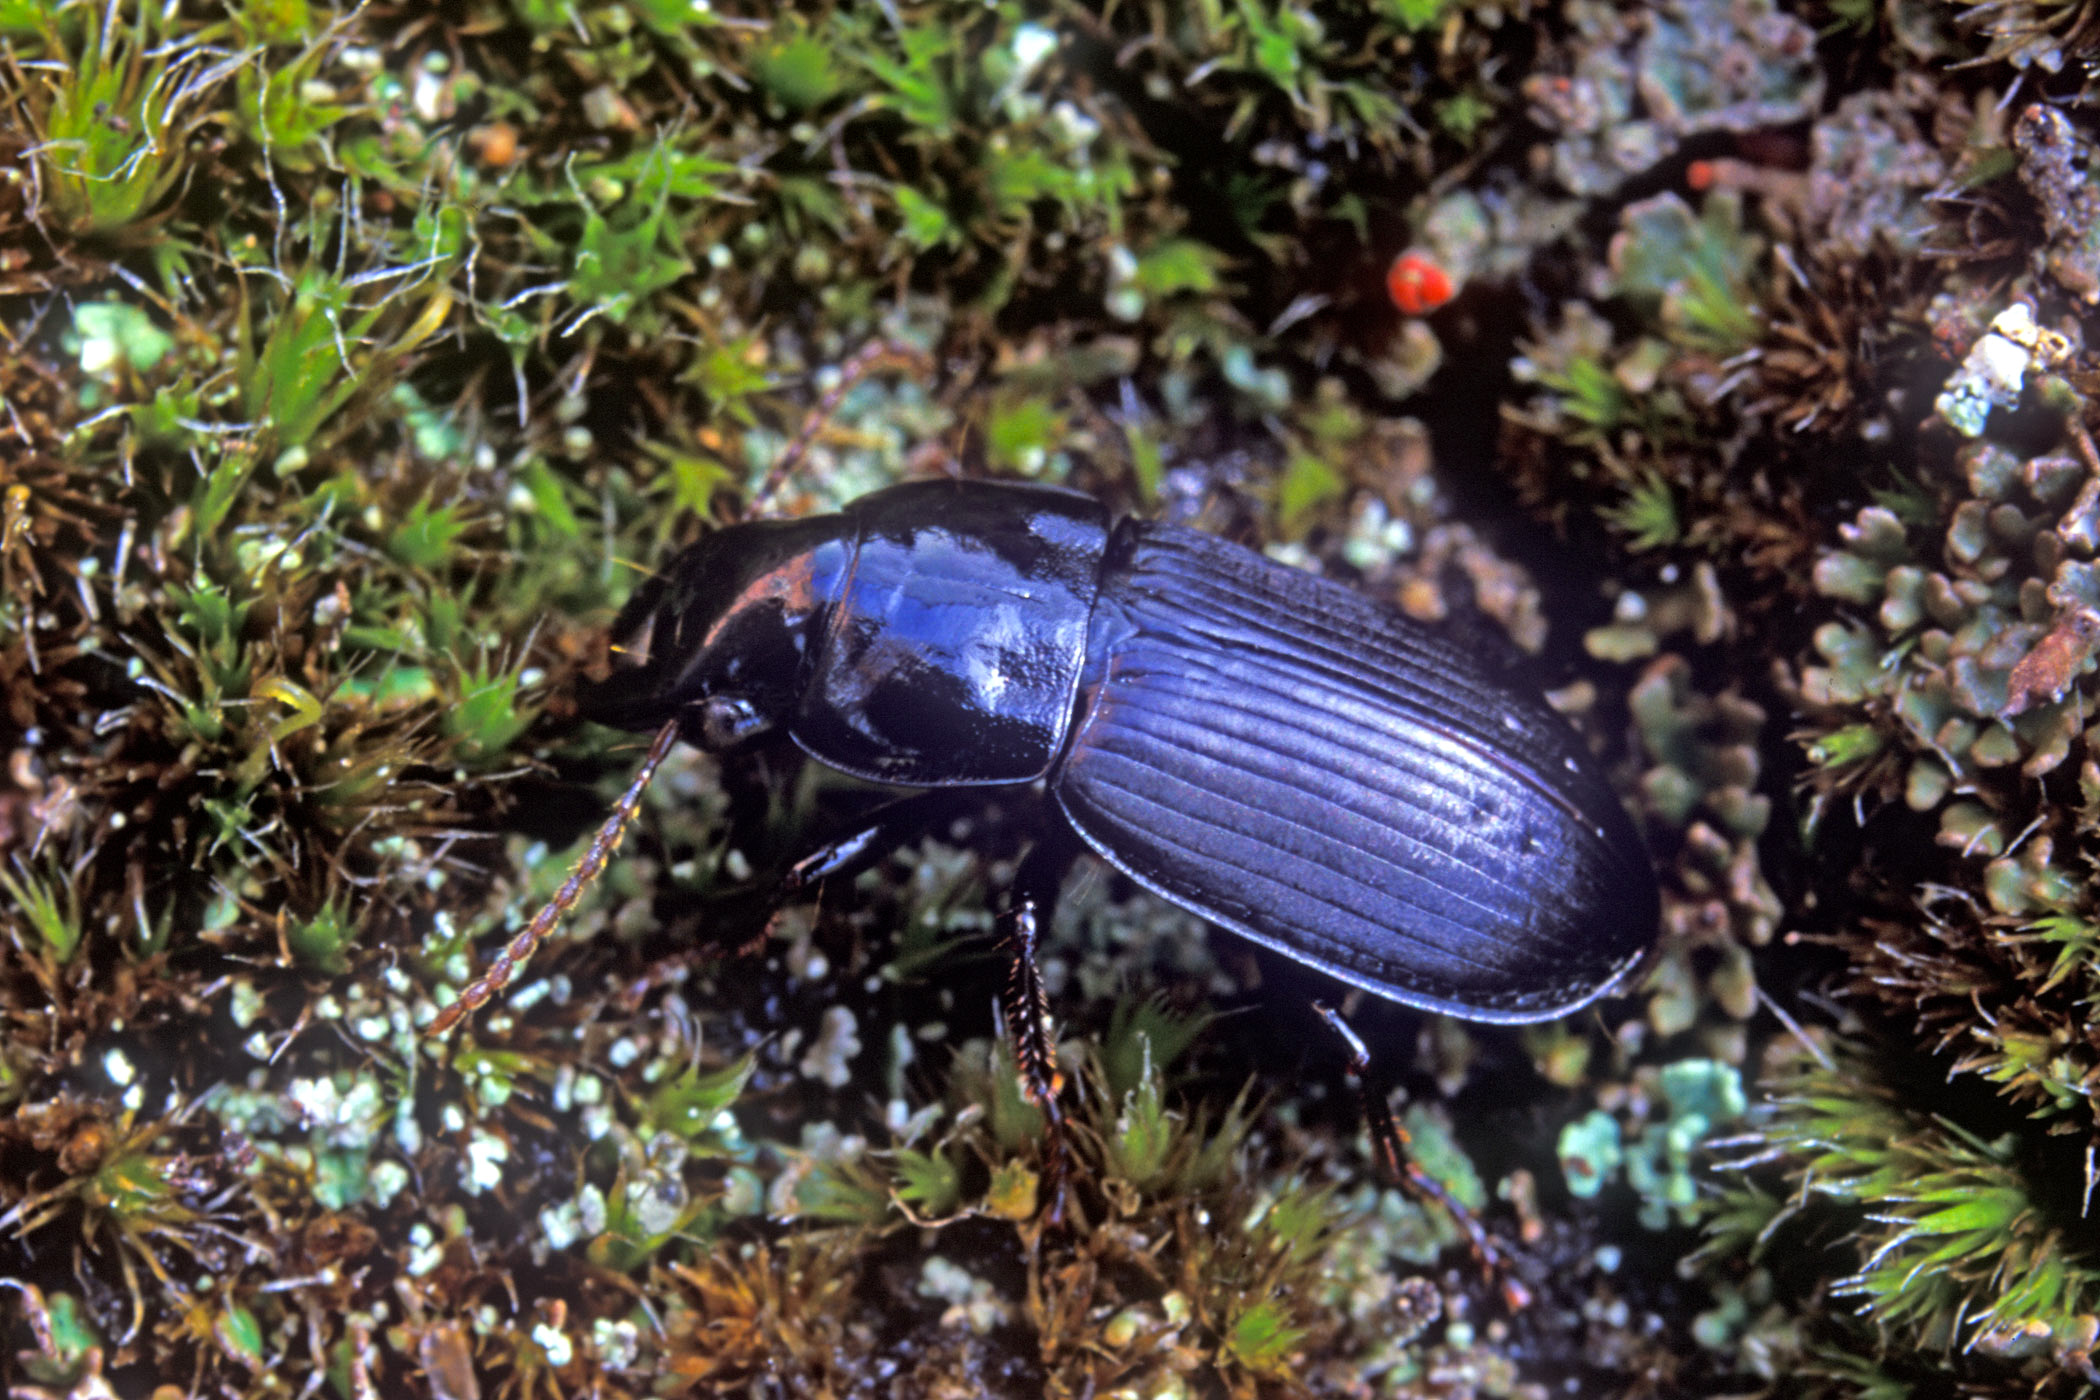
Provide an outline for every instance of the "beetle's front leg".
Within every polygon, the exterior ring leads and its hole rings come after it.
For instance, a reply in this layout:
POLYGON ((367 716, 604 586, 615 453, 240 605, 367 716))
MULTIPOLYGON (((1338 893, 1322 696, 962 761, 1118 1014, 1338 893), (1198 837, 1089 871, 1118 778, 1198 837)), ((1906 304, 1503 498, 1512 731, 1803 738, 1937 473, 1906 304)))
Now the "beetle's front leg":
POLYGON ((1017 870, 1007 906, 999 921, 1011 962, 1005 997, 1005 1014, 1013 1044, 1022 1097, 1042 1111, 1045 1118, 1044 1171, 1051 1224, 1061 1220, 1067 1160, 1063 1121, 1057 1098, 1062 1080, 1057 1068, 1055 1033, 1036 955, 1040 936, 1053 916, 1059 891, 1081 847, 1065 830, 1046 835, 1033 846, 1017 870))
POLYGON ((931 789, 876 806, 852 830, 817 847, 788 867, 775 889, 776 901, 785 903, 828 879, 850 879, 933 828, 938 819, 955 809, 956 793, 946 789, 931 789))
POLYGON ((781 908, 827 880, 850 880, 932 830, 942 817, 955 810, 956 795, 952 790, 930 789, 881 804, 865 815, 853 829, 820 845, 792 863, 779 878, 770 895, 770 919, 744 951, 756 951, 771 930, 781 908))
POLYGON ((942 819, 957 810, 957 795, 953 790, 931 789, 883 803, 863 814, 854 826, 799 856, 776 877, 708 896, 692 916, 712 956, 741 957, 756 955, 779 924, 784 908, 829 881, 849 880, 938 827, 942 819))

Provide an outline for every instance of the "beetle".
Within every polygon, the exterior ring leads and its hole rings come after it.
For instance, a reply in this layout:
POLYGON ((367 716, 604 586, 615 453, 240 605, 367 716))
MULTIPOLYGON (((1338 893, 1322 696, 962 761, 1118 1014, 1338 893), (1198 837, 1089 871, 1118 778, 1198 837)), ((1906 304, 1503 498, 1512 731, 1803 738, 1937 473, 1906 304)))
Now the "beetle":
MULTIPOLYGON (((633 595, 611 631, 616 672, 580 695, 586 717, 658 735, 649 761, 570 884, 596 874, 654 766, 677 738, 716 753, 782 734, 819 762, 862 779, 914 789, 1042 784, 1077 838, 1140 885, 1224 928, 1394 1002, 1484 1022, 1530 1022, 1565 1015, 1621 985, 1658 929, 1659 891, 1643 843, 1595 758, 1541 694, 1437 633, 1346 587, 1197 531, 1111 513, 1089 495, 1043 485, 945 478, 910 481, 858 498, 833 515, 731 524, 694 543, 633 595)), ((1017 884, 1015 1004, 1026 1075, 1048 1076, 1032 953, 1035 921, 1064 867, 1048 862, 1017 884)), ((552 905, 432 1027, 439 1033, 489 997, 560 910, 552 905)), ((880 821, 796 866, 790 889, 865 861, 885 831, 880 821)))

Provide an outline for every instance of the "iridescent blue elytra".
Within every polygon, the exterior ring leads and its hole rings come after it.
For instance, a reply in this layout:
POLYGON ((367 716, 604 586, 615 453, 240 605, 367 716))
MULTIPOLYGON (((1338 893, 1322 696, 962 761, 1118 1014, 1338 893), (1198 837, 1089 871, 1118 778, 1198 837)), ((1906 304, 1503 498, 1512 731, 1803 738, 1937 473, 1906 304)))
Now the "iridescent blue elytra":
POLYGON ((1041 486, 945 480, 907 483, 862 497, 834 516, 731 525, 687 550, 634 597, 613 631, 622 669, 584 697, 587 716, 637 730, 678 720, 681 738, 714 751, 781 730, 819 762, 868 779, 916 787, 1043 782, 1072 827, 1097 853, 1145 887, 1229 929, 1385 998, 1473 1019, 1514 1022, 1559 1016, 1611 990, 1641 958, 1657 931, 1658 889, 1640 837, 1587 748, 1541 697, 1435 633, 1341 586, 1196 531, 1110 515, 1088 496, 1041 486))

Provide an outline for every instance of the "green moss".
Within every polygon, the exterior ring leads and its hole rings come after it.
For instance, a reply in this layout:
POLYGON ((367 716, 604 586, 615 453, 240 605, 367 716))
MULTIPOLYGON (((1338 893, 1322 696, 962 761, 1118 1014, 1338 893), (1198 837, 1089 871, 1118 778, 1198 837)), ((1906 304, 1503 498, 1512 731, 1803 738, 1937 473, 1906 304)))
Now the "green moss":
MULTIPOLYGON (((2017 1357, 2079 1346, 2100 1278, 2068 1233, 2058 1196, 2023 1160, 2014 1134, 1987 1141, 1942 1118, 1908 1108, 1858 1047, 1839 1044, 1800 1049, 1786 1056, 1768 1081, 1769 1098, 1754 1114, 1765 1158, 1783 1164, 1802 1201, 1826 1201, 1848 1208, 1852 1231, 1846 1246, 1856 1269, 1834 1283, 1839 1294, 1858 1299, 1861 1315, 1874 1325, 1898 1330, 1922 1354, 1958 1348, 2017 1357), (2028 1351, 2013 1344, 2020 1339, 2043 1344, 2028 1351)), ((1755 1227, 1754 1253, 1783 1249, 1797 1227, 1788 1218, 1800 1208, 1738 1188, 1714 1228, 1723 1239, 1750 1245, 1741 1233, 1755 1227)), ((1825 1324, 1825 1337, 1842 1336, 1846 1326, 1825 1324)))
POLYGON ((1947 1369, 1954 1387, 2068 1388, 2093 1340, 2082 1238, 2034 1163, 2092 1126, 2090 839, 2100 820, 2079 609, 2100 606, 2085 354, 2052 319, 2090 298, 2078 26, 2047 6, 1985 5, 1946 24, 1904 9, 1827 32, 1769 7, 1264 3, 1062 10, 930 0, 742 18, 677 2, 324 10, 279 0, 220 7, 0 6, 0 322, 0 768, 0 1270, 22 1305, 0 1372, 22 1394, 126 1393, 170 1376, 211 1393, 846 1393, 878 1370, 910 1393, 1122 1394, 1519 1393, 1579 1349, 1600 1385, 1880 1393, 1947 1369), (1518 1278, 1468 1268, 1454 1221, 1376 1185, 1338 1076, 1289 1019, 1297 977, 1089 864, 1046 940, 1069 1151, 1061 1167, 991 1036, 1000 965, 990 918, 1030 837, 1003 796, 878 869, 773 917, 760 894, 791 851, 868 797, 781 755, 668 761, 618 859, 503 1001, 442 1047, 416 1031, 562 881, 635 750, 573 717, 610 615, 669 550, 738 512, 849 355, 878 340, 916 346, 845 392, 767 508, 807 514, 915 472, 1038 476, 1333 571, 1421 618, 1501 626, 1538 664, 1639 813, 1664 881, 1664 947, 1639 994, 1523 1038, 1362 1011, 1428 1172, 1487 1218, 1518 1278), (1817 1022, 1833 977, 1894 1050, 1775 1074, 1745 1125, 1728 1090, 1771 1033, 1765 1003, 1817 1022), (1609 1204, 1629 1188, 1651 1221, 1711 1214, 1710 1298, 1609 1204), (1428 318, 1397 315, 1380 280, 1410 245, 1447 267, 1461 296, 1428 318), (1922 1049, 1985 1101, 1941 1109, 1888 1068, 1922 1049), (1720 1131, 1775 1173, 1714 1200, 1703 1153, 1720 1131), (1833 1244, 1774 1259, 1808 1192, 1833 1244), (1855 1168, 1882 1132, 1901 1172, 1855 1168), (1543 1295, 1512 1321, 1497 1282, 1543 1295))

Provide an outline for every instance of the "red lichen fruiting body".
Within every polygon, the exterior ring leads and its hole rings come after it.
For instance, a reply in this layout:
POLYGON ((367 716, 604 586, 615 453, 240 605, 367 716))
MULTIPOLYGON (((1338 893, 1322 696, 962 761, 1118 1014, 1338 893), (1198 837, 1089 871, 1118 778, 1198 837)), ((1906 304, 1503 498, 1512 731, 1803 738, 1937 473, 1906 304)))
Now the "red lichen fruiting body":
POLYGON ((1410 249, 1395 258, 1387 273, 1387 288, 1394 305, 1409 317, 1427 315, 1451 300, 1456 290, 1448 273, 1425 253, 1417 249, 1410 249))

